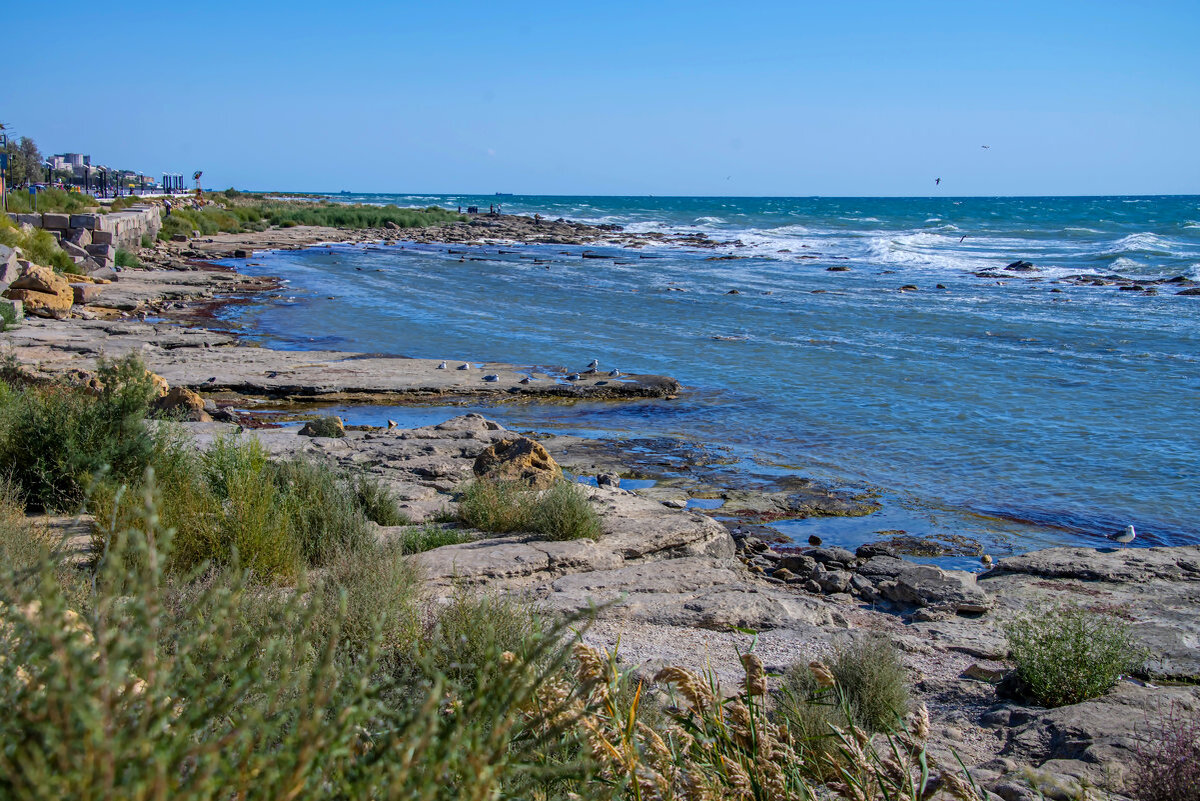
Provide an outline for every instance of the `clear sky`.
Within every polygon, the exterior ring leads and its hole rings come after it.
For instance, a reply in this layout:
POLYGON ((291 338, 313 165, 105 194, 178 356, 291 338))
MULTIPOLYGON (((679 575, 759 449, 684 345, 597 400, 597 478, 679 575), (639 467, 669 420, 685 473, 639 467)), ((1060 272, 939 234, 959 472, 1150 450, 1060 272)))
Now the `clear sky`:
POLYGON ((99 163, 156 173, 202 170, 212 188, 449 193, 727 195, 983 195, 1200 193, 1200 2, 1025 2, 805 2, 540 2, 160 2, 66 1, 9 3, 4 12, 7 78, 0 87, 0 122, 38 141, 45 152, 82 151, 99 163))

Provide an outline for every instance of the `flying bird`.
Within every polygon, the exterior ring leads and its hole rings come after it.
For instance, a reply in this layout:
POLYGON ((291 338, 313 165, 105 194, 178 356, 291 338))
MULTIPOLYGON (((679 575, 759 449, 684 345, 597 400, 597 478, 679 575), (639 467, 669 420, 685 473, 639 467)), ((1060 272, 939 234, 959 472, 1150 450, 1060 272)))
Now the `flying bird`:
POLYGON ((940 181, 941 181, 940 177, 936 178, 935 179, 935 185, 940 185, 940 181))
POLYGON ((981 145, 981 148, 984 149, 990 149, 990 146, 988 145, 981 145))

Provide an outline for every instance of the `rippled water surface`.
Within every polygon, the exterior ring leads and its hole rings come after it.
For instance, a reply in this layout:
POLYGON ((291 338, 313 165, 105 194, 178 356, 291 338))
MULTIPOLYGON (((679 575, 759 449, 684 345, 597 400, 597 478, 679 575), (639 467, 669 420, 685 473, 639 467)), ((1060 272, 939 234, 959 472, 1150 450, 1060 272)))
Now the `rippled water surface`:
POLYGON ((1200 542, 1193 512, 1200 500, 1200 297, 1177 296, 1179 285, 1162 285, 1158 295, 1055 282, 1063 276, 1085 273, 1143 278, 1200 277, 1200 198, 857 199, 571 198, 430 196, 350 196, 349 200, 443 206, 503 204, 504 211, 622 224, 629 230, 699 231, 740 243, 715 250, 745 258, 712 262, 714 251, 676 247, 587 248, 613 258, 582 260, 578 246, 477 246, 466 260, 442 246, 335 246, 259 255, 244 270, 286 278, 286 298, 265 306, 232 310, 276 347, 341 349, 579 369, 596 357, 606 369, 673 375, 689 388, 677 401, 493 409, 487 413, 507 423, 545 429, 690 437, 724 445, 737 458, 766 474, 797 472, 849 485, 879 487, 891 503, 934 527, 994 540, 1004 535, 1014 551, 1033 544, 1085 541, 1134 522, 1148 543, 1200 542), (973 275, 1020 258, 1043 270, 998 281, 973 275))

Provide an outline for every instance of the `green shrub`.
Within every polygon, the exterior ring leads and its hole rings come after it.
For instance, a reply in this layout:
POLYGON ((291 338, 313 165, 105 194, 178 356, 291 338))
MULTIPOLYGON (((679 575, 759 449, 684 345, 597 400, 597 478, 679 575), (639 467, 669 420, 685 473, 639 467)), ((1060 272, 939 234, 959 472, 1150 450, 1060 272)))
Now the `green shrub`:
POLYGON ((586 492, 579 484, 562 481, 540 495, 532 505, 529 522, 529 530, 549 540, 570 540, 586 538, 597 539, 601 531, 600 518, 591 506, 586 492))
POLYGON ((309 566, 321 566, 334 552, 366 546, 371 538, 366 517, 347 475, 323 461, 295 458, 270 464, 269 474, 278 489, 288 535, 296 542, 299 552, 309 566))
MULTIPOLYGON (((57 189, 47 189, 38 192, 36 197, 37 213, 52 212, 74 214, 97 209, 99 204, 93 195, 57 189)), ((9 213, 33 213, 33 200, 27 191, 11 191, 7 195, 9 213)))
POLYGON ((537 607, 526 601, 508 596, 478 593, 459 586, 448 603, 438 609, 435 620, 418 642, 418 661, 424 670, 440 672, 469 687, 475 676, 493 669, 500 663, 502 654, 509 652, 526 661, 533 660, 548 632, 555 629, 537 607))
POLYGON ((478 479, 463 485, 458 498, 458 520, 466 525, 479 530, 498 533, 529 532, 550 540, 564 540, 599 537, 601 530, 599 517, 592 508, 582 487, 568 482, 558 482, 551 489, 538 493, 529 491, 523 483, 478 479))
POLYGON ((153 246, 154 242, 153 238, 148 234, 143 234, 140 240, 140 246, 143 248, 150 248, 153 246))
POLYGON ((414 554, 423 552, 447 545, 461 544, 472 541, 471 535, 467 532, 457 528, 433 523, 427 523, 420 526, 412 526, 404 530, 400 540, 401 546, 405 553, 414 554))
POLYGON ((50 232, 42 229, 36 229, 28 233, 22 231, 5 215, 0 214, 0 244, 22 249, 28 259, 37 264, 51 267, 61 272, 72 274, 79 274, 81 270, 68 255, 59 246, 50 232))
POLYGON ((458 497, 458 517, 465 524, 478 530, 499 533, 528 530, 532 500, 530 493, 519 483, 478 479, 465 484, 458 497))
POLYGON ((397 526, 410 525, 412 521, 400 508, 394 493, 379 479, 365 473, 360 473, 353 479, 354 489, 358 504, 368 519, 382 526, 397 526))
POLYGON ((9 474, 34 510, 76 512, 82 507, 87 490, 99 479, 121 482, 140 475, 148 465, 155 446, 143 422, 155 390, 141 361, 134 354, 115 361, 102 361, 96 373, 104 389, 95 397, 75 388, 63 386, 9 386, 0 414, 0 463, 9 466, 9 474))
POLYGON ((1135 645, 1130 626, 1112 614, 1092 611, 1078 606, 1055 606, 1018 617, 1006 627, 1010 657, 1016 666, 1016 677, 1021 689, 1044 707, 1057 707, 1077 703, 1102 695, 1112 689, 1123 674, 1139 669, 1145 658, 1145 651, 1135 645))
POLYGON ((323 632, 349 654, 358 654, 373 644, 392 651, 411 652, 421 632, 421 621, 419 605, 420 578, 414 565, 399 544, 369 544, 353 549, 341 549, 328 558, 328 565, 317 587, 322 613, 317 620, 323 632))
POLYGON ((15 309, 7 303, 0 303, 0 332, 16 327, 17 323, 17 315, 15 309))
POLYGON ((907 713, 909 705, 908 678, 896 648, 884 635, 873 634, 836 650, 828 666, 839 687, 840 698, 838 704, 829 699, 808 665, 796 665, 784 676, 778 714, 804 748, 818 755, 818 762, 826 760, 835 752, 837 743, 832 737, 832 727, 846 729, 852 723, 872 733, 894 731, 907 713))
POLYGON ((142 264, 136 255, 122 248, 118 248, 116 253, 115 262, 117 266, 125 268, 141 268, 142 264))
MULTIPOLYGON (((157 512, 153 478, 146 478, 141 518, 145 528, 105 530, 109 547, 83 605, 72 608, 46 562, 27 593, 0 584, 0 701, 6 710, 0 721, 0 798, 121 798, 133 801, 304 798, 405 798, 434 800, 535 797, 567 767, 547 764, 544 755, 563 740, 563 731, 529 726, 535 698, 567 660, 560 628, 530 645, 530 659, 518 665, 497 657, 494 646, 468 653, 485 653, 489 660, 474 674, 459 660, 460 683, 431 665, 418 683, 398 683, 379 661, 387 649, 378 626, 361 627, 344 608, 365 595, 352 584, 337 592, 290 593, 256 589, 239 570, 211 572, 197 579, 174 579, 163 573, 174 541, 157 512), (346 645, 362 643, 350 655, 337 646, 335 635, 346 645)), ((488 627, 492 618, 475 614, 469 619, 488 627)))

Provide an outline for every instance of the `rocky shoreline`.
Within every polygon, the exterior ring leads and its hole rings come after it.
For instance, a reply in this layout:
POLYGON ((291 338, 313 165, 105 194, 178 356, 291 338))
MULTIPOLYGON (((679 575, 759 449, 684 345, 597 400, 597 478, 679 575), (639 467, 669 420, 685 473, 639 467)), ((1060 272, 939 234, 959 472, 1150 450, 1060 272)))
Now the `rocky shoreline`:
MULTIPOLYGON (((1115 549, 1054 548, 1004 559, 982 575, 913 563, 885 545, 864 546, 854 553, 839 548, 775 548, 757 524, 788 516, 871 513, 872 499, 837 493, 800 479, 759 491, 727 494, 723 521, 685 506, 697 494, 671 485, 632 490, 621 486, 623 476, 647 474, 649 465, 612 444, 556 436, 542 442, 563 469, 596 482, 586 491, 603 524, 599 539, 555 542, 474 532, 472 541, 429 550, 418 557, 431 595, 443 596, 466 584, 530 599, 552 611, 601 610, 585 638, 596 646, 619 647, 623 664, 647 677, 665 664, 712 668, 731 684, 740 674, 736 648, 753 647, 772 670, 804 663, 866 633, 886 632, 902 650, 917 700, 928 703, 933 719, 933 753, 946 762, 958 753, 991 799, 1033 799, 1038 784, 1048 798, 1068 798, 1089 786, 1123 798, 1123 777, 1138 741, 1135 724, 1173 703, 1194 711, 1200 702, 1200 546, 1115 549), (1007 671, 1006 621, 1048 602, 1120 611, 1150 655, 1139 674, 1100 698, 1051 711, 1003 697, 995 686, 1007 671)), ((112 284, 94 284, 62 319, 31 319, 0 337, 8 351, 35 377, 85 377, 98 357, 136 352, 169 383, 209 395, 206 413, 183 425, 201 448, 238 424, 203 419, 220 410, 213 397, 299 401, 394 402, 462 398, 674 398, 680 384, 663 376, 581 375, 491 363, 457 362, 334 352, 287 352, 245 345, 235 333, 205 326, 214 304, 259 297, 275 285, 208 264, 214 258, 332 241, 474 243, 519 240, 558 244, 619 244, 633 248, 657 238, 578 224, 504 216, 416 231, 273 230, 159 245, 142 255, 150 271, 124 270, 112 284)), ((415 429, 357 427, 336 438, 303 436, 293 428, 262 429, 253 433, 275 457, 302 454, 366 471, 387 484, 414 522, 432 524, 454 505, 454 490, 472 477, 476 458, 488 447, 519 435, 476 413, 415 429)), ((379 539, 397 538, 400 527, 378 527, 379 539)))

